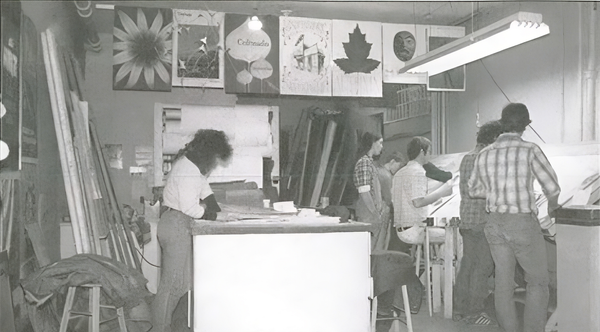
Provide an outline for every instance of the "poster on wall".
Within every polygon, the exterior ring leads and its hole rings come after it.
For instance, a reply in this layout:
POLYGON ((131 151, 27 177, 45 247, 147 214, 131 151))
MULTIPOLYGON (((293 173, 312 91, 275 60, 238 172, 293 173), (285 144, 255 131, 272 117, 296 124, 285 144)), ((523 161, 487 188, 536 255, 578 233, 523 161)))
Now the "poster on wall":
POLYGON ((226 14, 224 26, 225 36, 225 93, 246 93, 279 94, 279 17, 271 15, 257 17, 262 25, 259 29, 254 29, 249 26, 251 16, 236 14, 226 14))
POLYGON ((404 66, 405 62, 417 57, 426 53, 427 49, 427 38, 428 26, 415 24, 394 24, 382 23, 382 30, 383 62, 383 83, 389 83, 412 84, 426 84, 428 76, 424 73, 401 73, 400 71, 404 66))
POLYGON ((21 46, 22 72, 21 83, 22 89, 21 112, 21 162, 32 163, 37 163, 37 73, 38 45, 39 39, 34 23, 26 16, 22 16, 21 27, 21 46))
POLYGON ((224 88, 224 32, 223 27, 224 13, 199 10, 186 10, 174 9, 173 14, 173 78, 172 82, 173 86, 224 88))
POLYGON ((143 8, 115 6, 114 11, 113 46, 113 90, 162 91, 171 91, 172 36, 172 10, 156 8, 143 8))
MULTIPOLYGON (((428 76, 427 83, 427 89, 430 91, 465 91, 466 87, 466 66, 464 65, 433 76, 428 76)), ((465 27, 431 26, 431 34, 428 39, 428 51, 430 52, 459 38, 464 37, 465 33, 465 27)))
POLYGON ((332 56, 334 63, 332 70, 332 88, 333 96, 374 97, 382 97, 382 74, 381 23, 373 22, 361 22, 341 20, 333 20, 333 37, 332 56))
POLYGON ((2 158, 0 162, 0 170, 5 171, 16 171, 20 169, 20 158, 19 154, 20 146, 19 132, 20 120, 19 113, 20 101, 20 91, 19 87, 20 73, 20 27, 21 11, 19 2, 10 2, 2 1, 1 4, 1 55, 1 87, 2 105, 0 117, 0 143, 2 158))
POLYGON ((299 95, 332 96, 331 78, 332 72, 331 60, 332 32, 332 20, 327 20, 281 16, 280 24, 280 93, 286 95, 299 95))

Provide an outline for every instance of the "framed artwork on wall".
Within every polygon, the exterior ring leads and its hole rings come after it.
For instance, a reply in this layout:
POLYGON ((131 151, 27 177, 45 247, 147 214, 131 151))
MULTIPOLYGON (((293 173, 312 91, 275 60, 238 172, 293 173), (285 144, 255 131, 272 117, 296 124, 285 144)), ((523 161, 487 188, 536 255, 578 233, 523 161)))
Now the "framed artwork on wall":
POLYGON ((239 14, 225 14, 225 93, 246 93, 279 94, 279 17, 271 15, 257 16, 263 26, 259 29, 255 30, 249 27, 250 16, 239 14))
MULTIPOLYGON (((382 23, 383 49, 383 83, 390 83, 413 84, 428 84, 429 80, 426 73, 400 73, 406 62, 424 54, 434 49, 443 45, 454 38, 459 38, 465 36, 465 28, 458 26, 445 26, 410 24, 390 24, 382 23)), ((447 75, 440 74, 440 77, 434 77, 432 86, 437 86, 447 79, 447 75)), ((460 79, 456 76, 461 74, 457 71, 452 71, 452 76, 455 82, 460 79)))
POLYGON ((332 69, 331 62, 332 53, 331 49, 332 41, 332 20, 327 20, 281 16, 280 21, 280 93, 284 95, 299 95, 332 96, 332 69))
POLYGON ((382 72, 381 23, 375 22, 362 22, 342 20, 333 20, 333 41, 332 52, 334 64, 332 68, 332 96, 369 97, 382 97, 382 72))
POLYGON ((172 86, 224 88, 224 13, 199 10, 188 10, 174 9, 173 14, 173 57, 172 86))
POLYGON ((382 23, 382 30, 383 62, 383 83, 389 83, 412 84, 426 84, 428 76, 424 73, 401 73, 400 71, 404 66, 405 62, 424 54, 427 52, 427 41, 428 25, 408 24, 394 24, 382 23))
POLYGON ((115 6, 114 10, 113 47, 113 90, 163 91, 171 91, 171 76, 170 78, 172 55, 172 10, 168 9, 115 6))
MULTIPOLYGON (((430 91, 465 91, 466 85, 466 65, 461 66, 433 76, 429 76, 427 80, 427 89, 430 91)), ((465 31, 464 27, 431 26, 431 33, 428 39, 428 52, 433 50, 464 36, 465 35, 465 31)))

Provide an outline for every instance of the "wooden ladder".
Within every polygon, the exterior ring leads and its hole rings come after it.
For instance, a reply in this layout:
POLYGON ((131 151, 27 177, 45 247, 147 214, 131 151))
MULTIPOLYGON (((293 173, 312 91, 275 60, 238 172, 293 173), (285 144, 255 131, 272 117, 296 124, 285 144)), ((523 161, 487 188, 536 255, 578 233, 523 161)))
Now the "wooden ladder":
POLYGON ((85 316, 89 317, 88 324, 88 332, 100 332, 100 325, 115 318, 100 322, 100 309, 103 308, 116 310, 118 322, 119 322, 120 332, 127 332, 124 316, 123 307, 117 308, 113 306, 105 305, 100 305, 100 295, 101 285, 97 284, 86 284, 84 285, 69 287, 67 294, 59 332, 66 332, 70 320, 74 318, 85 316), (83 312, 73 311, 72 309, 76 293, 78 287, 84 287, 89 289, 89 293, 88 295, 89 301, 88 312, 83 312))

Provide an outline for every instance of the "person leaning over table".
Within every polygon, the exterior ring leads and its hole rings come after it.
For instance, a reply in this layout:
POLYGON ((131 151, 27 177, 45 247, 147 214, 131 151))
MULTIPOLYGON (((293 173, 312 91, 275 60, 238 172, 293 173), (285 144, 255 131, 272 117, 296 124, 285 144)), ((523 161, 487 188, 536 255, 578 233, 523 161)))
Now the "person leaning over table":
MULTIPOLYGON (((437 201, 441 198, 452 194, 452 181, 446 182, 430 193, 428 193, 428 179, 423 165, 427 163, 428 156, 430 155, 431 143, 427 138, 416 136, 408 143, 407 150, 409 161, 406 166, 399 170, 394 176, 392 189, 394 212, 394 223, 399 239, 404 242, 410 244, 420 244, 424 242, 425 234, 425 222, 428 217, 428 211, 427 206, 437 201)), ((431 243, 442 243, 445 239, 445 230, 441 228, 431 228, 429 232, 431 243)))
POLYGON ((459 229, 463 242, 463 255, 456 280, 454 302, 454 320, 465 320, 468 324, 481 325, 496 325, 495 321, 484 311, 485 306, 484 302, 489 294, 487 282, 494 269, 494 265, 489 246, 484 233, 485 220, 486 216, 485 199, 471 198, 468 192, 468 181, 471 175, 478 153, 485 147, 495 141, 502 132, 502 127, 499 121, 490 121, 481 126, 477 134, 475 148, 464 156, 459 167, 460 177, 459 188, 461 197, 460 206, 460 218, 459 229))
POLYGON ((389 208, 382 198, 382 192, 377 169, 373 160, 373 156, 381 153, 383 146, 383 141, 382 137, 367 132, 362 135, 360 140, 359 151, 360 158, 355 164, 353 180, 359 196, 356 202, 356 214, 358 221, 377 225, 372 233, 371 242, 372 251, 377 250, 387 250, 389 239, 389 225, 390 221, 389 208))
POLYGON ((233 150, 224 132, 210 129, 203 129, 196 132, 194 137, 175 157, 163 191, 163 212, 158 223, 157 236, 162 252, 160 281, 156 295, 152 303, 152 315, 153 325, 152 332, 171 332, 170 326, 172 314, 180 298, 192 287, 192 269, 191 265, 192 257, 192 237, 190 232, 191 222, 195 219, 204 219, 215 220, 220 209, 215 199, 207 179, 211 172, 218 166, 228 166, 233 150))
POLYGON ((539 146, 534 143, 523 140, 521 136, 531 122, 527 107, 520 103, 511 103, 502 109, 501 121, 504 133, 499 136, 495 142, 482 150, 477 157, 473 171, 468 183, 470 197, 485 197, 488 214, 484 231, 489 244, 495 267, 495 285, 494 298, 497 319, 501 327, 507 332, 516 332, 518 327, 516 308, 513 298, 515 285, 514 276, 517 263, 524 269, 527 283, 523 332, 540 332, 545 330, 549 297, 549 279, 546 247, 542 229, 537 217, 538 210, 533 185, 534 180, 538 181, 548 201, 548 216, 553 217, 558 205, 558 198, 561 191, 556 174, 547 158, 539 146))

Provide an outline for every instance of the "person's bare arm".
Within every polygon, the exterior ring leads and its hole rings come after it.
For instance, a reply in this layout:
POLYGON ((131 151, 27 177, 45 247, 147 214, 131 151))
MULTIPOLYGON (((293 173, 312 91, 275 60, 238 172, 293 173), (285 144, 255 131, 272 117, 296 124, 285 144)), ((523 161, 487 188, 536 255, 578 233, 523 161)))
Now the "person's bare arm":
POLYGON ((434 191, 430 193, 425 196, 415 198, 411 201, 416 208, 420 208, 432 204, 438 200, 442 197, 448 196, 452 194, 453 181, 448 181, 434 191))

